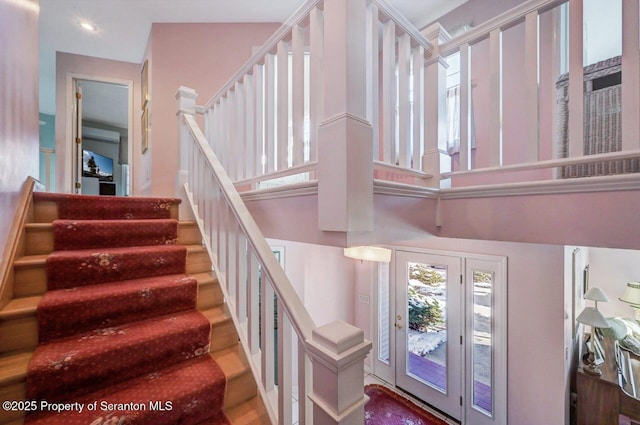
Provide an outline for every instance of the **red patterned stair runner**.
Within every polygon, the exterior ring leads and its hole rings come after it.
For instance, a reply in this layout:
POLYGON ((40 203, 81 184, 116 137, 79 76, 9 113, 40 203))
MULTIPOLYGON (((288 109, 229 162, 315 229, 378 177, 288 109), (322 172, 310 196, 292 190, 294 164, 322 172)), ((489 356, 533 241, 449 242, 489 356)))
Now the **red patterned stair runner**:
POLYGON ((197 282, 186 274, 186 248, 177 244, 177 220, 170 220, 170 206, 178 201, 173 199, 117 198, 36 193, 33 197, 38 201, 57 203, 59 219, 54 222, 54 251, 47 258, 48 292, 44 295, 37 311, 40 343, 30 362, 27 378, 27 399, 38 400, 42 410, 28 415, 25 424, 195 424, 203 422, 222 425, 230 423, 223 412, 226 381, 221 369, 209 355, 210 322, 196 308, 197 282))

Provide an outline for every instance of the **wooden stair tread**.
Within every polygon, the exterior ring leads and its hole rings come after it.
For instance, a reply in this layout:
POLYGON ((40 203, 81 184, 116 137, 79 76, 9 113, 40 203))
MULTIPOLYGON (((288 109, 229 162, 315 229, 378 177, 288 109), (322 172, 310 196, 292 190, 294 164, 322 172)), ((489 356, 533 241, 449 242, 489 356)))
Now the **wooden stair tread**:
POLYGON ((24 353, 20 353, 8 356, 0 357, 0 386, 15 382, 24 381, 26 378, 28 365, 33 353, 31 352, 26 352, 24 353))
POLYGON ((233 425, 266 425, 271 423, 263 403, 259 396, 256 396, 251 399, 224 412, 233 425))
POLYGON ((228 380, 231 380, 249 371, 249 366, 244 357, 244 353, 240 344, 235 344, 237 345, 211 353, 211 357, 216 361, 223 371, 228 380))
POLYGON ((217 324, 231 320, 231 318, 226 312, 224 306, 219 306, 212 308, 200 312, 208 319, 212 326, 214 326, 217 324))
POLYGON ((43 296, 30 296, 32 297, 15 298, 10 301, 0 311, 0 320, 5 320, 24 316, 35 315, 37 307, 43 296))
POLYGON ((46 260, 48 256, 47 254, 41 254, 37 255, 30 255, 24 256, 14 261, 14 267, 21 267, 38 266, 46 264, 46 260))

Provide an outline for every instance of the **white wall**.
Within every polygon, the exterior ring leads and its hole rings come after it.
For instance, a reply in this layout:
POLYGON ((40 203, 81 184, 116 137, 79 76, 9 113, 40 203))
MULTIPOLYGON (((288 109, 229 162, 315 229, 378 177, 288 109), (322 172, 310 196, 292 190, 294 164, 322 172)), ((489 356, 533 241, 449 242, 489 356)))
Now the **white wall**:
POLYGON ((353 310, 355 287, 355 261, 344 257, 342 248, 272 239, 268 239, 269 244, 273 247, 285 247, 285 271, 308 310, 316 325, 321 326, 339 319, 354 324, 354 314, 353 310))
POLYGON ((38 0, 7 1, 1 0, 0 6, 0 193, 0 258, 3 258, 10 226, 15 213, 19 193, 22 186, 28 176, 38 177, 39 150, 38 83, 38 31, 39 9, 38 0))
MULTIPOLYGON (((617 316, 628 317, 634 317, 634 312, 628 304, 621 302, 618 298, 622 296, 625 290, 627 282, 631 281, 636 282, 640 281, 640 251, 636 250, 593 248, 589 248, 589 287, 598 287, 602 289, 609 298, 609 302, 604 302, 597 304, 600 311, 607 317, 617 316)), ((593 305, 592 301, 588 301, 589 305, 593 305)))

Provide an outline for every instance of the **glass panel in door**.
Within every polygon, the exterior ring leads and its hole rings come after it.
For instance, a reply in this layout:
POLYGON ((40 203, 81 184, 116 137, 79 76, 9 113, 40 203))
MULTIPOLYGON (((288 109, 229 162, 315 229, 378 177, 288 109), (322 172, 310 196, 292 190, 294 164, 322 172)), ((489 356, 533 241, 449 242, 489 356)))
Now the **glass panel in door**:
POLYGON ((396 385, 457 419, 461 418, 461 379, 462 361, 460 339, 462 327, 461 304, 461 259, 454 257, 397 251, 395 264, 396 302, 396 385))
POLYGON ((407 345, 408 357, 406 373, 439 391, 446 393, 447 387, 447 343, 446 309, 447 279, 447 268, 443 266, 413 262, 407 262, 408 275, 406 280, 407 290, 407 312, 408 316, 407 345))
POLYGON ((489 415, 493 412, 492 401, 492 308, 493 273, 474 270, 473 275, 472 338, 473 395, 472 400, 474 408, 489 415))

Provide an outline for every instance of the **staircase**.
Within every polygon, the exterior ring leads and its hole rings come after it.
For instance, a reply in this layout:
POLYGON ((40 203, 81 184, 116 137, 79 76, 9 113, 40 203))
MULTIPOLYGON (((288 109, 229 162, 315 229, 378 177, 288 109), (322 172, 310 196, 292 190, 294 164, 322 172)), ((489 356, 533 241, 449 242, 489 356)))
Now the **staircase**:
POLYGON ((113 198, 35 193, 29 220, 24 229, 24 256, 14 262, 13 298, 0 312, 0 397, 1 401, 44 400, 51 403, 78 402, 71 411, 59 413, 42 411, 26 416, 21 404, 14 410, 0 409, 0 424, 41 423, 70 423, 81 418, 83 423, 116 423, 126 417, 127 423, 148 424, 265 424, 269 421, 228 311, 196 224, 178 221, 178 201, 171 199, 131 198, 113 198), (102 400, 113 405, 100 405, 91 413, 86 406, 102 400), (126 409, 114 408, 118 404, 130 404, 126 409), (78 412, 78 405, 85 406, 83 413, 78 412))

